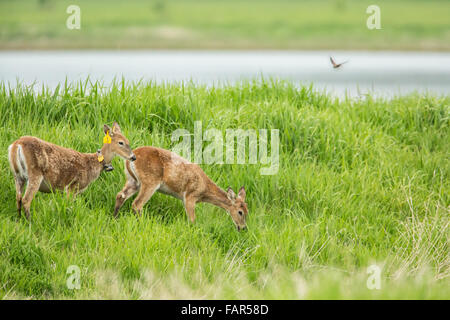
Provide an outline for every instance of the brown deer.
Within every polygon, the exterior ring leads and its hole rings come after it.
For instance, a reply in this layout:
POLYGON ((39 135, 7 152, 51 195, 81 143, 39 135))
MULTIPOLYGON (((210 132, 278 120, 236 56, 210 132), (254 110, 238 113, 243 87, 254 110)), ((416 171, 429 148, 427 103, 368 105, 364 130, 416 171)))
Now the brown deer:
POLYGON ((62 190, 74 196, 87 188, 89 184, 97 179, 103 170, 112 171, 111 161, 116 154, 125 159, 133 161, 136 159, 125 136, 122 135, 119 125, 115 122, 112 129, 104 124, 105 135, 102 148, 95 153, 83 153, 56 145, 31 136, 25 136, 18 139, 9 146, 8 151, 9 163, 14 176, 16 191, 16 201, 18 213, 20 218, 22 206, 28 219, 30 219, 30 205, 36 191, 47 192, 54 190, 62 190), (22 197, 26 181, 27 185, 25 193, 22 197))
POLYGON ((121 207, 126 200, 139 191, 132 205, 135 214, 141 215, 142 209, 146 202, 151 198, 155 191, 178 198, 183 201, 186 212, 192 223, 195 219, 195 206, 197 202, 207 202, 222 208, 229 212, 234 223, 239 231, 246 228, 246 219, 248 211, 245 199, 246 193, 244 187, 240 188, 237 196, 230 187, 226 192, 217 186, 196 163, 192 163, 170 151, 154 147, 141 147, 133 150, 136 157, 136 162, 125 161, 125 172, 127 180, 123 189, 117 194, 114 214, 116 218, 121 207))

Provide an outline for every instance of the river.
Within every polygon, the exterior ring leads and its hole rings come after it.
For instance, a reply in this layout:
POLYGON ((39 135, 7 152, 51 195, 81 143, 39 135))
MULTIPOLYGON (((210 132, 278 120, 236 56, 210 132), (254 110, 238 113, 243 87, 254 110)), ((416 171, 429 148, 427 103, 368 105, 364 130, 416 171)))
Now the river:
POLYGON ((346 51, 1 51, 0 56, 0 81, 7 81, 12 88, 19 81, 26 84, 36 83, 38 88, 43 84, 51 88, 67 79, 71 81, 85 80, 88 76, 92 80, 99 80, 106 84, 122 76, 127 80, 153 80, 157 82, 176 82, 190 80, 196 83, 211 85, 217 85, 262 77, 271 77, 291 80, 298 84, 312 84, 317 90, 324 90, 336 96, 348 95, 353 97, 370 93, 374 95, 390 96, 405 94, 415 91, 446 95, 450 94, 450 53, 408 52, 368 52, 346 51), (329 59, 332 55, 337 62, 349 61, 337 70, 332 68, 329 59))

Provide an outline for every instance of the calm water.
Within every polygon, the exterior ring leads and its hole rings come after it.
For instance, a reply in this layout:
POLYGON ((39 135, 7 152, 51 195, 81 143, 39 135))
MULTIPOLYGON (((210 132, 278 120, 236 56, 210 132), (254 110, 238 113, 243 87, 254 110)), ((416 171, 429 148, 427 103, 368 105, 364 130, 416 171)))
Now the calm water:
POLYGON ((403 94, 414 91, 426 91, 448 95, 450 91, 450 53, 378 52, 314 51, 193 51, 16 51, 0 52, 0 81, 8 81, 12 87, 20 80, 28 84, 35 83, 53 88, 67 77, 69 81, 84 79, 88 76, 93 80, 100 80, 107 84, 115 78, 124 76, 128 80, 154 80, 158 82, 190 80, 204 84, 213 84, 231 82, 263 76, 294 80, 300 84, 313 83, 316 88, 325 90, 338 96, 350 95, 356 96, 370 92, 376 95, 388 95, 403 94), (330 54, 339 62, 349 60, 341 69, 333 69, 329 61, 330 54))

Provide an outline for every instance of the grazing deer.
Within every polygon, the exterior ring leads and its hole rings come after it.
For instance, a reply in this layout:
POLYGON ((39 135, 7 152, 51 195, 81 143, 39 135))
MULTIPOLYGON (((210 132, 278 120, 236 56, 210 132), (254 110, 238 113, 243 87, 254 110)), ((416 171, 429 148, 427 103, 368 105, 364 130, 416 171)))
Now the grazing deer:
POLYGON ((135 214, 140 215, 143 207, 156 191, 182 200, 187 214, 192 223, 195 219, 195 203, 200 202, 207 202, 222 208, 229 212, 234 223, 239 231, 246 228, 246 219, 248 211, 245 199, 246 194, 243 186, 236 195, 230 187, 226 192, 217 186, 204 172, 197 164, 192 163, 170 151, 154 147, 141 147, 133 150, 137 160, 133 162, 125 161, 126 182, 124 188, 117 194, 114 214, 116 218, 121 207, 126 200, 139 191, 132 205, 135 214))
POLYGON ((14 176, 16 191, 16 200, 19 217, 21 216, 21 209, 24 209, 27 219, 30 219, 30 205, 36 191, 47 192, 54 190, 63 190, 69 194, 75 195, 85 190, 89 184, 97 179, 102 171, 109 171, 114 170, 110 163, 115 155, 132 161, 136 159, 129 145, 129 141, 122 134, 118 124, 114 122, 113 129, 104 124, 105 135, 102 148, 95 153, 81 153, 72 149, 64 148, 31 136, 25 136, 18 139, 9 146, 8 151, 9 163, 14 176), (22 195, 26 181, 27 186, 24 196, 22 195))

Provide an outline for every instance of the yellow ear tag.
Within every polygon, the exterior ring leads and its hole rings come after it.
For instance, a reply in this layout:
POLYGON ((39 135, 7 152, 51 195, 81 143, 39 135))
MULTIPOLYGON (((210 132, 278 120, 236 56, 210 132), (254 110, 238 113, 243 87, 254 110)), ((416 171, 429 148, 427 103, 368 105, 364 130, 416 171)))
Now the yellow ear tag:
POLYGON ((103 155, 99 155, 98 158, 98 162, 102 162, 104 160, 104 156, 103 155))
POLYGON ((112 140, 109 134, 109 131, 107 131, 107 132, 103 139, 103 143, 106 144, 111 144, 112 140))

